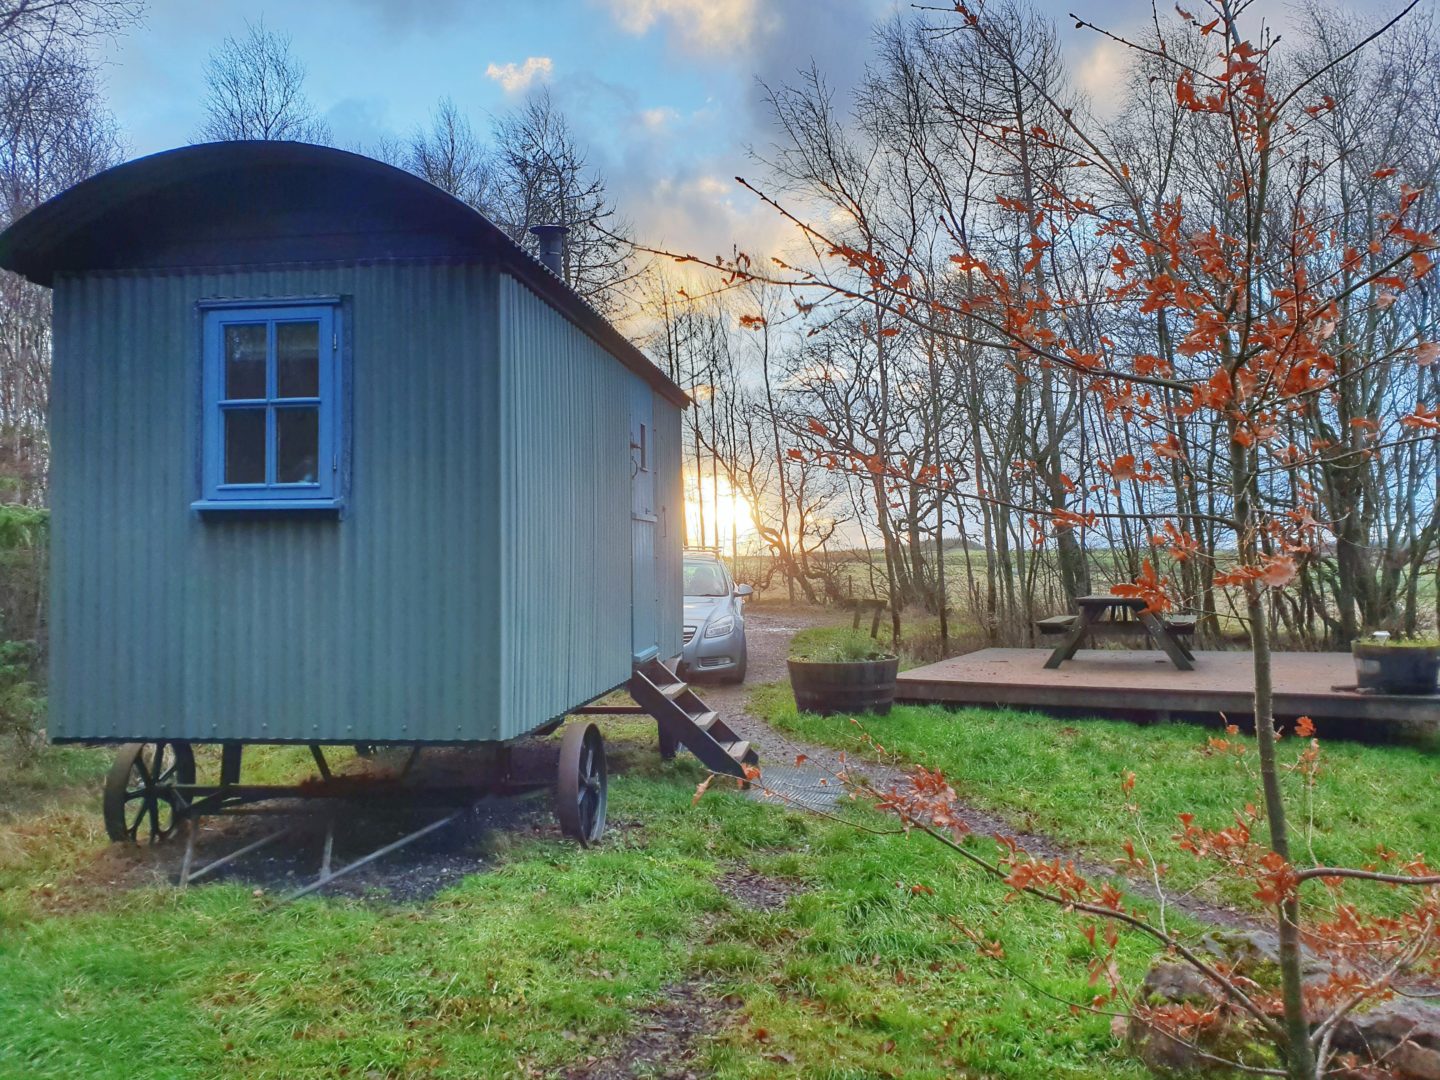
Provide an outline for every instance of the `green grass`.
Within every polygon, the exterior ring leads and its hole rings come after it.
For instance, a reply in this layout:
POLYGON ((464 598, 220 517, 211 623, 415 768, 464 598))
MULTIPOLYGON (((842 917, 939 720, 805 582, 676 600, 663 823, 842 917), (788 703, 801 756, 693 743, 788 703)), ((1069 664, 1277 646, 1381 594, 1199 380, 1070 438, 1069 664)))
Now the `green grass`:
MULTIPOLYGON (((100 794, 114 755, 109 750, 64 746, 47 746, 32 762, 7 753, 0 740, 0 937, 23 922, 33 912, 32 894, 41 889, 54 891, 58 884, 79 875, 107 845, 100 809, 100 794)), ((246 781, 258 783, 286 782, 313 772, 312 760, 306 747, 269 746, 252 748, 246 755, 246 781)), ((196 748, 197 769, 201 775, 218 776, 219 748, 196 748)))
MULTIPOLYGON (((1122 840, 1144 834, 1170 868, 1169 885, 1179 889, 1199 888, 1234 903, 1252 904, 1249 885, 1238 882, 1212 883, 1215 867, 1178 850, 1171 840, 1182 812, 1194 813, 1199 825, 1219 829, 1232 823, 1234 810, 1260 801, 1257 762, 1252 740, 1187 725, 1138 726, 1127 722, 1096 719, 1069 721, 1029 712, 896 705, 887 717, 862 716, 859 724, 796 712, 788 686, 772 685, 757 689, 751 705, 778 727, 812 741, 864 753, 864 731, 902 760, 940 768, 964 799, 1005 815, 1018 829, 1046 833, 1066 841, 1100 861, 1120 858, 1122 840), (1217 735, 1250 749, 1244 754, 1211 751, 1208 739, 1217 735), (1121 786, 1128 772, 1135 772, 1134 812, 1128 810, 1121 786)), ((1430 749, 1323 740, 1321 766, 1312 792, 1290 768, 1309 743, 1295 738, 1282 739, 1281 752, 1296 859, 1355 866, 1374 862, 1379 843, 1403 855, 1426 854, 1432 866, 1440 860, 1440 756, 1430 749)), ((1346 896, 1366 909, 1391 910, 1403 899, 1392 889, 1353 885, 1346 896)))
MULTIPOLYGON (((418 904, 320 897, 279 909, 244 885, 108 890, 89 880, 106 857, 97 801, 107 753, 52 747, 30 768, 0 775, 0 1077, 309 1077, 439 1077, 557 1075, 614 1052, 674 985, 698 984, 711 1007, 711 1026, 689 1067, 719 1077, 1037 1077, 1138 1079, 1146 1073, 1123 1056, 1104 1017, 1073 1016, 1057 998, 1086 1001, 1088 948, 1072 922, 1028 901, 1012 902, 923 837, 879 836, 714 790, 692 806, 700 771, 689 761, 659 762, 649 725, 619 720, 606 727, 619 774, 611 785, 611 819, 631 823, 588 852, 558 840, 505 837, 501 864, 418 904), (721 892, 721 877, 739 868, 790 883, 795 894, 774 911, 750 911, 721 892), (1003 944, 1004 965, 981 956, 962 926, 1003 944)), ((1182 809, 1215 826, 1253 795, 1253 757, 1203 753, 1209 733, 1193 727, 1057 720, 1032 713, 902 707, 864 724, 893 754, 943 768, 965 797, 1107 860, 1138 826, 1165 843, 1182 809), (1126 812, 1119 785, 1128 770, 1137 774, 1138 817, 1126 812)), ((1406 854, 1440 850, 1440 759, 1421 750, 1326 742, 1312 818, 1297 799, 1296 827, 1322 861, 1366 862, 1379 841, 1406 854)), ((856 725, 796 713, 785 687, 759 688, 754 703, 780 727, 817 742, 862 749, 856 725)), ((259 779, 297 778, 312 769, 303 748, 259 751, 251 762, 259 779)), ((1215 891, 1204 866, 1170 849, 1173 885, 1215 891)), ((1119 965, 1133 982, 1151 959, 1148 942, 1123 937, 1119 965)), ((1393 904, 1394 893, 1355 891, 1364 904, 1393 904)), ((1223 895, 1247 903, 1243 886, 1223 895)), ((1286 739, 1288 761, 1301 747, 1286 739)))
POLYGON ((887 643, 871 638, 866 631, 837 626, 802 630, 792 638, 789 654, 792 659, 821 663, 836 663, 883 659, 891 655, 887 643))
MULTIPOLYGON (((822 658, 833 656, 852 656, 863 658, 860 654, 873 648, 883 653, 896 653, 900 660, 900 670, 907 670, 932 661, 929 656, 917 656, 907 648, 904 638, 899 649, 894 649, 891 627, 883 623, 875 640, 870 638, 867 629, 854 630, 849 624, 803 628, 792 636, 789 655, 822 658)), ((917 620, 901 631, 916 638, 928 639, 939 631, 934 628, 939 624, 933 619, 924 622, 917 620)))
MULTIPOLYGON (((319 897, 278 909, 247 887, 139 888, 55 903, 77 888, 65 880, 102 857, 103 840, 92 825, 104 756, 85 751, 46 751, 26 805, 47 804, 42 816, 12 805, 0 835, 25 835, 0 862, 6 895, 0 937, 0 1077, 444 1077, 552 1075, 614 1050, 669 986, 698 980, 713 1005, 713 1037, 702 1041, 692 1068, 721 1077, 1046 1077, 1139 1079, 1145 1072, 1121 1056, 1104 1017, 1074 1016, 1046 993, 1085 1001, 1087 947, 1073 928, 1025 902, 1011 904, 923 838, 879 837, 716 790, 692 807, 699 769, 684 760, 662 764, 653 750, 653 728, 618 721, 606 728, 623 773, 611 783, 611 818, 635 823, 588 852, 558 840, 516 840, 499 869, 473 876, 420 905, 319 897), (776 911, 749 911, 723 895, 716 881, 737 866, 790 882, 798 891, 776 911), (979 956, 956 921, 1001 941, 1014 974, 979 956)), ((1128 974, 1142 972, 1149 947, 1128 941, 1119 958, 1128 974)), ((281 772, 283 754, 263 766, 281 772)))

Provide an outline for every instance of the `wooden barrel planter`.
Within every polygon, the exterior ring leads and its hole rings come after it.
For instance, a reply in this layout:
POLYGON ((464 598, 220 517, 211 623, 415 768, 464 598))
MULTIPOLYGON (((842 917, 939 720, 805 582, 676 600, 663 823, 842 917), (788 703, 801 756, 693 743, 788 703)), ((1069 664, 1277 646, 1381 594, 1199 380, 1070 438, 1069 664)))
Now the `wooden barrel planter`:
POLYGON ((868 660, 830 662, 789 659, 788 664, 790 679, 798 710, 823 715, 871 713, 882 715, 888 713, 895 697, 898 657, 868 660))
POLYGON ((1375 642, 1358 640, 1352 643, 1352 653, 1355 659, 1358 688, 1382 693, 1412 695, 1436 693, 1440 670, 1440 645, 1400 642, 1375 642))

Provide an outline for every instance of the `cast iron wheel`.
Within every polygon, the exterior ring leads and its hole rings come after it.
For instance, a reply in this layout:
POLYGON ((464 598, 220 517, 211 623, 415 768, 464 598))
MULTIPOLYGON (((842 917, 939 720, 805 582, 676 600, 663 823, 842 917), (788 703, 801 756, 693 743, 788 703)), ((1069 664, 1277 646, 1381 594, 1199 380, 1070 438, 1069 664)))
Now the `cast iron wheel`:
POLYGON ((143 835, 151 844, 168 839, 175 833, 185 816, 188 804, 174 786, 195 783, 195 763, 190 743, 183 741, 162 741, 154 743, 132 743, 122 746, 107 777, 103 802, 103 814, 107 833, 112 841, 139 843, 143 835))
POLYGON ((607 769, 604 743, 599 729, 592 723, 571 723, 564 732, 560 754, 556 798, 557 814, 563 833, 587 847, 599 841, 605 829, 607 790, 607 769))

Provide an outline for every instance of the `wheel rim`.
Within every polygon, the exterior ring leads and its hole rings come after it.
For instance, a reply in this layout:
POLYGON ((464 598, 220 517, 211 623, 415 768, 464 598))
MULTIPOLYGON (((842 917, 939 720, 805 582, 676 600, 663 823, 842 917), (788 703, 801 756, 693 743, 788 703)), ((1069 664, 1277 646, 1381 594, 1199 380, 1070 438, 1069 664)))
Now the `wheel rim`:
POLYGON ((602 735, 594 724, 575 724, 566 730, 562 743, 557 788, 557 813, 564 833, 587 847, 598 841, 604 833, 607 801, 607 766, 602 735))
POLYGON ((187 742, 162 740, 154 743, 131 743, 121 748, 107 778, 104 800, 104 815, 107 832, 114 842, 157 843, 172 837, 187 814, 188 802, 176 786, 193 784, 195 777, 193 752, 187 742))

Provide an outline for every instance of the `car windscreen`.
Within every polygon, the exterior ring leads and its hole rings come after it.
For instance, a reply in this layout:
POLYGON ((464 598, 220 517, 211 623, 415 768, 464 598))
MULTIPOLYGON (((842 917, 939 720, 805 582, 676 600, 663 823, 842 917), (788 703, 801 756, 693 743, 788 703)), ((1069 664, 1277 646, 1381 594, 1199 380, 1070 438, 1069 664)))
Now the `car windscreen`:
POLYGON ((724 571, 718 564, 706 561, 687 562, 683 566, 684 582, 684 595, 689 596, 701 596, 718 597, 727 595, 728 591, 724 571))

